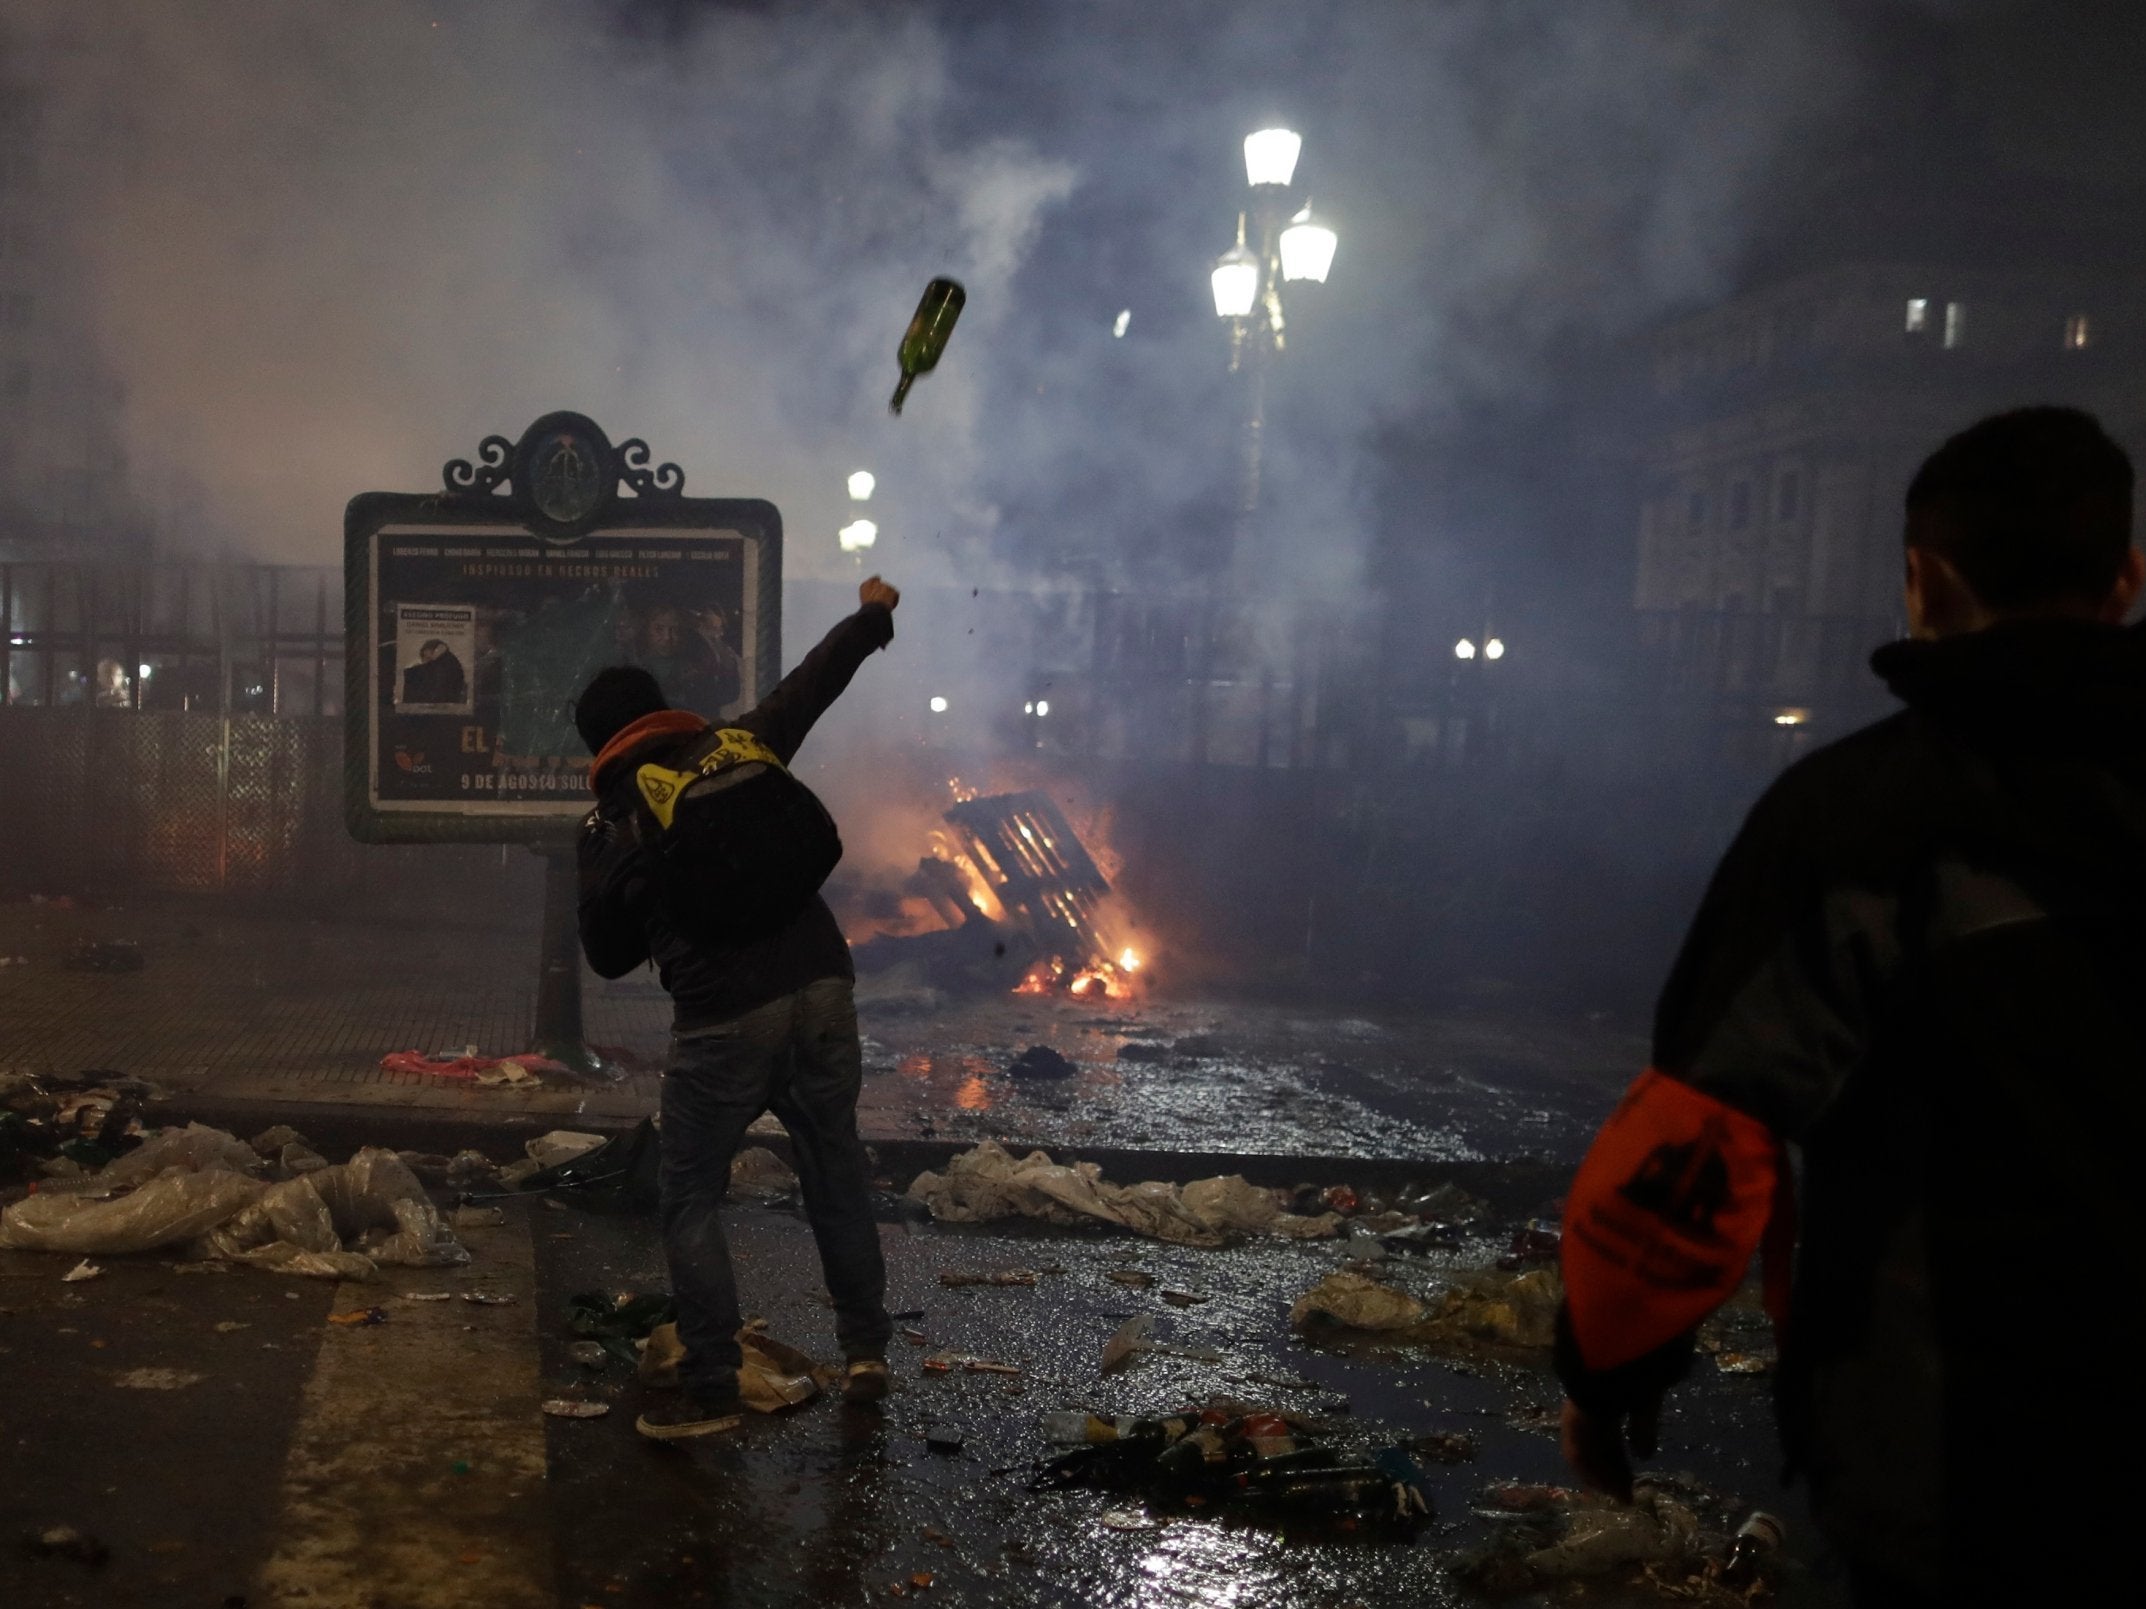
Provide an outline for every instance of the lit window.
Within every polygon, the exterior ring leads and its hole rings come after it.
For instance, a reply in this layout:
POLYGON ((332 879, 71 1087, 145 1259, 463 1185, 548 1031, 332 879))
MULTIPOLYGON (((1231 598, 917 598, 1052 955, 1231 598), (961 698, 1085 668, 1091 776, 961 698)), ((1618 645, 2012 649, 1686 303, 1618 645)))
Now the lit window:
POLYGON ((1910 334, 1923 333, 1927 328, 1928 324, 1929 302, 1927 298, 1917 297, 1906 300, 1905 331, 1910 334))
POLYGON ((1945 307, 1943 337, 1942 344, 1947 350, 1960 347, 1964 338, 1966 308, 1963 302, 1946 302, 1945 307))
POLYGON ((2090 322, 2088 316, 2082 313, 2069 316, 2065 322, 2064 347, 2068 350, 2082 350, 2088 347, 2090 340, 2090 322))

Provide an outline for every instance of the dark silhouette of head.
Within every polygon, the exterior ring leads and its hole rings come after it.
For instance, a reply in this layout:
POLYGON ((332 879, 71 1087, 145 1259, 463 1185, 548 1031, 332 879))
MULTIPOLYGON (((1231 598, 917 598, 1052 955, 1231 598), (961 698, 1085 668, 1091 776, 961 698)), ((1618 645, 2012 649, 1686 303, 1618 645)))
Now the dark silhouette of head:
POLYGON ((2091 414, 2069 407, 2036 406, 1990 416, 1948 439, 1921 467, 1907 491, 1905 540, 1909 553, 1912 595, 1920 555, 1935 555, 1949 575, 1925 578, 1924 588, 1941 605, 1935 625, 1941 633, 1960 609, 1943 607, 1943 594, 1964 587, 1972 615, 1986 617, 2046 614, 2106 615, 2131 569, 2133 465, 2091 414))
POLYGON ((643 667, 622 665, 603 668, 593 677, 576 702, 573 716, 577 731, 592 755, 600 752, 616 734, 637 719, 669 708, 656 678, 643 667))

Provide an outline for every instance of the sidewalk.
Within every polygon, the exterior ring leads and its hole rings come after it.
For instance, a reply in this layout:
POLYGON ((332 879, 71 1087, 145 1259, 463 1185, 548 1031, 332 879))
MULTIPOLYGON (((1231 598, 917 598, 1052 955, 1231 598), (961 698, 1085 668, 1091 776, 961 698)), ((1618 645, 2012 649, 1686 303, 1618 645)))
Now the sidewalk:
MULTIPOLYGON (((952 1002, 868 978, 858 990, 867 1064, 859 1121, 867 1141, 920 1166, 985 1139, 1076 1153, 1149 1178, 1244 1170, 1292 1183, 1298 1163, 1468 1173, 1516 1167, 1548 1177, 1569 1166, 1644 1054, 1640 1036, 1612 1025, 1507 1012, 1355 1018, 1262 1004, 1159 1000, 1096 1003, 1025 995, 952 1002), (1009 1064, 1035 1044, 1050 1046, 1074 1065, 1061 1079, 1009 1077, 1009 1064)), ((647 971, 613 983, 584 976, 586 1038, 615 1058, 618 1080, 509 1090, 380 1071, 380 1057, 397 1050, 525 1052, 533 1009, 536 933, 500 922, 355 914, 340 920, 242 911, 209 902, 168 901, 120 909, 0 905, 0 955, 26 960, 0 969, 0 1064, 51 1073, 106 1068, 166 1086, 186 1110, 238 1128, 253 1118, 347 1132, 392 1120, 400 1144, 450 1148, 488 1130, 620 1127, 654 1111, 670 1006, 647 971), (138 942, 146 965, 132 974, 68 971, 68 948, 92 938, 138 942)))

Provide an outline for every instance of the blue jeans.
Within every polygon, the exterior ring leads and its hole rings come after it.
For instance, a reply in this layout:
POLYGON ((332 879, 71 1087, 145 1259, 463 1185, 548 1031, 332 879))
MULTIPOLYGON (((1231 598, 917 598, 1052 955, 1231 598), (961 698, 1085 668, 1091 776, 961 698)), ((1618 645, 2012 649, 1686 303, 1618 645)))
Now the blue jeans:
POLYGON ((871 1208, 868 1165, 855 1118, 861 1079, 861 1052, 851 982, 837 978, 818 981, 715 1027, 673 1039, 674 1064, 663 1077, 661 1100, 661 1211, 664 1243, 683 1345, 682 1385, 703 1402, 721 1406, 736 1399, 741 1317, 733 1269, 718 1211, 747 1126, 771 1109, 791 1135, 804 1202, 835 1311, 837 1339, 847 1359, 883 1357, 893 1329, 886 1310, 884 1261, 871 1208))

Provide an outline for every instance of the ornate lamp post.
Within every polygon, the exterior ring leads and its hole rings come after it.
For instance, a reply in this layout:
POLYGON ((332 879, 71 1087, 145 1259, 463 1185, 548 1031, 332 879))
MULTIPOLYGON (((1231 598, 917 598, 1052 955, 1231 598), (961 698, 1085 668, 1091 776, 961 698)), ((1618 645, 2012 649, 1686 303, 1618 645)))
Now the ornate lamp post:
POLYGON ((1236 245, 1218 259, 1210 275, 1216 313, 1231 329, 1230 371, 1244 376, 1239 477, 1233 548, 1240 555, 1249 537, 1259 502, 1267 365, 1286 348, 1283 290, 1287 283, 1326 281, 1339 241, 1334 231, 1314 219, 1307 204, 1290 215, 1291 185, 1303 141, 1288 129, 1270 128, 1248 135, 1244 147, 1250 202, 1239 214, 1236 245))

